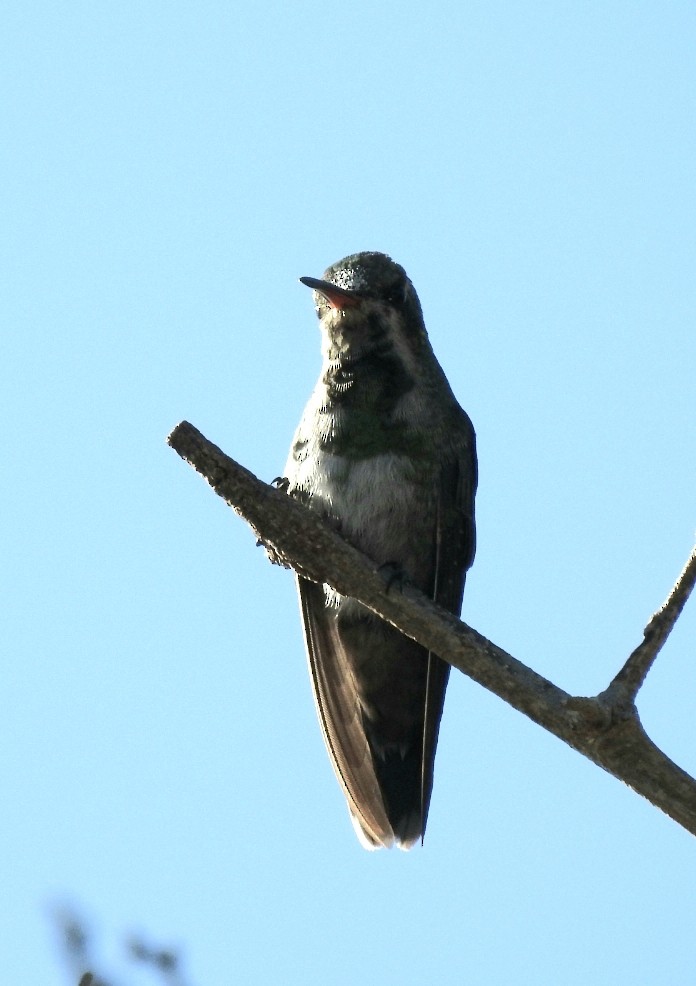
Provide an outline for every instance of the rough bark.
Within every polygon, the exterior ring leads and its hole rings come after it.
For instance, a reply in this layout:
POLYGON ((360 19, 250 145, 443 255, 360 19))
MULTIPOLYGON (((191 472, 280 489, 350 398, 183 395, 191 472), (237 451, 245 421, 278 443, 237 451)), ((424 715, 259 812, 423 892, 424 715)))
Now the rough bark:
POLYGON ((248 523, 275 563, 291 568, 315 582, 329 584, 342 594, 358 599, 361 603, 634 789, 696 836, 696 781, 661 752, 644 732, 635 705, 636 695, 678 617, 696 581, 696 548, 665 603, 648 623, 642 640, 604 692, 594 697, 571 696, 438 606, 409 584, 390 593, 376 564, 342 540, 323 520, 280 490, 263 482, 224 453, 187 422, 180 423, 167 439, 171 447, 206 479, 212 488, 248 523))

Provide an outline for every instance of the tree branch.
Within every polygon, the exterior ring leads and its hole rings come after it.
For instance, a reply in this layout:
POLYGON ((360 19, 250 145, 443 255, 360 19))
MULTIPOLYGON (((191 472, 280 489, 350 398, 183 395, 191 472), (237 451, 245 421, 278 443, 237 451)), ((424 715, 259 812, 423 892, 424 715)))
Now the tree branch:
POLYGON ((696 546, 663 606, 654 614, 644 631, 644 639, 629 657, 623 667, 614 678, 605 695, 620 697, 633 702, 657 655, 665 643, 696 583, 696 546))
POLYGON ((389 593, 376 565, 341 539, 319 516, 275 488, 264 483, 219 450, 189 423, 181 422, 167 439, 171 447, 206 479, 213 489, 248 523, 269 552, 272 561, 294 569, 304 577, 319 583, 328 583, 341 594, 358 599, 365 606, 627 784, 696 836, 696 782, 662 753, 643 731, 633 700, 651 664, 682 609, 696 580, 696 563, 692 556, 667 602, 646 628, 646 638, 605 692, 594 698, 572 697, 428 599, 414 587, 406 584, 400 593, 389 593))

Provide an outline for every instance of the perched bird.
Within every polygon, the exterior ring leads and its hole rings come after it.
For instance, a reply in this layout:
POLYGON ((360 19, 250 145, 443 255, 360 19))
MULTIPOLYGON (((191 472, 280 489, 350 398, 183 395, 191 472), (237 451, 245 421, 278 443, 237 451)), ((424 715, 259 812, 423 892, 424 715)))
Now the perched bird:
MULTIPOLYGON (((459 615, 467 570, 473 561, 475 546, 474 499, 477 477, 474 427, 460 407, 430 346, 416 292, 402 267, 380 252, 364 252, 347 257, 327 269, 322 280, 305 276, 299 280, 312 289, 321 330, 323 362, 320 376, 296 432, 285 470, 288 491, 326 518, 345 539, 380 565, 396 566, 403 576, 451 612, 459 615)), ((411 848, 424 834, 432 788, 434 757, 450 666, 333 588, 297 579, 314 696, 328 752, 345 795, 358 837, 366 848, 390 847, 411 848)))

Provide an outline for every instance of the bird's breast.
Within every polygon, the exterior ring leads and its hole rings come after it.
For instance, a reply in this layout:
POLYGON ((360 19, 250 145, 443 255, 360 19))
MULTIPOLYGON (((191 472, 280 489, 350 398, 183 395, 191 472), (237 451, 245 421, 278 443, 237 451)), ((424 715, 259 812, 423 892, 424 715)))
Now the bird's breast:
POLYGON ((337 455, 317 447, 293 464, 290 489, 300 491, 307 496, 306 504, 329 520, 346 540, 378 564, 394 563, 403 567, 406 573, 420 583, 430 570, 430 543, 434 523, 435 499, 434 478, 427 469, 405 456, 392 453, 386 453, 359 459, 337 455))

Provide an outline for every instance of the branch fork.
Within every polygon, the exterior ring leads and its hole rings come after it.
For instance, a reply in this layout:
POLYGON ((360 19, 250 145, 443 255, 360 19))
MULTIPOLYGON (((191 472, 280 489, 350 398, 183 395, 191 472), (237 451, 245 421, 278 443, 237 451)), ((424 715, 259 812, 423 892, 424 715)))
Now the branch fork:
POLYGON ((375 564, 340 538, 322 519, 279 489, 262 482, 216 447, 188 422, 182 422, 171 432, 167 443, 202 475, 212 488, 248 523, 274 563, 289 567, 314 582, 329 584, 343 595, 356 598, 373 612, 495 694, 638 792, 696 836, 696 781, 661 752, 643 730, 635 704, 639 690, 684 607, 696 581, 696 551, 695 547, 669 596, 644 629, 644 637, 606 689, 595 697, 571 696, 440 607, 407 582, 400 593, 390 593, 375 564))

